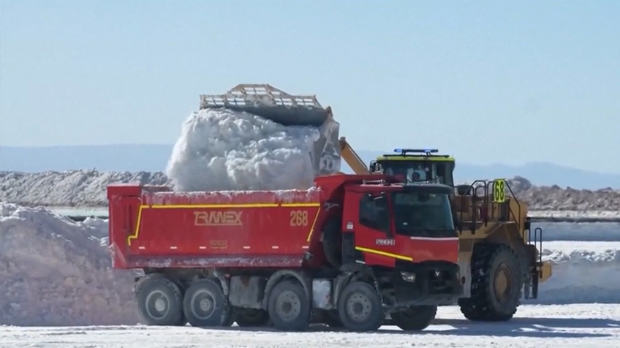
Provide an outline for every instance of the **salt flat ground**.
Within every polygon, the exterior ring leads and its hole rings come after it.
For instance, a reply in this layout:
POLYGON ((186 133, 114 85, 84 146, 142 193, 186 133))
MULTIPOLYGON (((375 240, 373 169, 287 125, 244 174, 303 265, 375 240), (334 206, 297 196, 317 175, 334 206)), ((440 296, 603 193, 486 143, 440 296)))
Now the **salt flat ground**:
POLYGON ((0 327, 0 347, 13 348, 21 347, 102 348, 137 347, 143 348, 268 347, 326 348, 333 347, 457 347, 555 347, 620 347, 620 304, 576 304, 572 305, 529 305, 520 307, 517 317, 507 323, 472 323, 464 320, 457 307, 445 307, 440 309, 436 323, 422 332, 406 333, 394 327, 384 327, 377 333, 352 333, 328 329, 322 326, 311 327, 307 333, 285 333, 268 330, 253 330, 236 327, 215 330, 187 327, 178 328, 135 326, 63 327, 0 327))

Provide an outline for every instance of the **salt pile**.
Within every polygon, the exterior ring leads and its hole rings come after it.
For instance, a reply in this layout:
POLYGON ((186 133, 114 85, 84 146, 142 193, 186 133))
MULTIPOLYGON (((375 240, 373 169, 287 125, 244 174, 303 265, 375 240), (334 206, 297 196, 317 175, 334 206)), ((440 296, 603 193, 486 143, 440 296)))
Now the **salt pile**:
POLYGON ((544 243, 542 255, 543 260, 552 262, 553 268, 553 276, 540 286, 539 299, 534 303, 543 304, 594 303, 620 303, 620 242, 582 242, 548 242, 544 243))
POLYGON ((131 272, 111 270, 111 260, 104 237, 107 233, 107 221, 89 220, 79 224, 57 216, 42 208, 26 208, 11 204, 0 202, 0 294, 0 324, 45 326, 52 325, 88 325, 133 324, 139 322, 132 292, 133 276, 131 272))
POLYGON ((28 206, 97 207, 107 206, 106 186, 111 183, 126 183, 130 182, 157 185, 166 184, 168 180, 164 174, 160 172, 153 173, 145 172, 102 172, 95 170, 72 170, 63 172, 53 171, 34 173, 0 172, 0 201, 15 203, 28 206))
POLYGON ((302 189, 311 187, 316 174, 313 165, 313 145, 320 135, 319 130, 313 127, 285 126, 252 114, 224 109, 206 109, 192 114, 183 124, 182 133, 175 145, 166 172, 175 189, 181 191, 220 190, 251 190, 302 189))

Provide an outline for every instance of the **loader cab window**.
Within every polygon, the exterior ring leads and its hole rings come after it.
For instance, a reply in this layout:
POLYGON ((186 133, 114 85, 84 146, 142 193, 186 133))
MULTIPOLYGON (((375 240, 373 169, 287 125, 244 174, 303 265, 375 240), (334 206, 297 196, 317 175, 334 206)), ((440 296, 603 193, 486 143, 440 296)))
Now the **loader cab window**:
POLYGON ((452 174, 453 163, 451 162, 414 161, 385 161, 381 163, 384 174, 391 175, 403 175, 408 183, 437 183, 451 186, 453 185, 452 174))
POLYGON ((434 175, 432 166, 425 165, 423 162, 403 161, 389 161, 382 164, 384 174, 391 175, 400 175, 405 177, 408 183, 417 182, 428 182, 433 180, 434 175))
POLYGON ((369 193, 367 194, 363 194, 360 200, 359 213, 359 223, 369 228, 370 228, 388 233, 390 225, 389 221, 390 221, 389 207, 387 202, 388 198, 387 194, 375 195, 369 193))
POLYGON ((454 184, 453 180, 453 176, 454 162, 445 161, 447 162, 438 162, 434 163, 435 167, 435 171, 437 179, 437 183, 444 184, 444 185, 453 186, 454 184))
POLYGON ((394 218, 396 233, 407 236, 430 237, 442 237, 456 235, 448 193, 435 193, 425 190, 417 192, 396 192, 392 193, 392 201, 394 209, 394 218))

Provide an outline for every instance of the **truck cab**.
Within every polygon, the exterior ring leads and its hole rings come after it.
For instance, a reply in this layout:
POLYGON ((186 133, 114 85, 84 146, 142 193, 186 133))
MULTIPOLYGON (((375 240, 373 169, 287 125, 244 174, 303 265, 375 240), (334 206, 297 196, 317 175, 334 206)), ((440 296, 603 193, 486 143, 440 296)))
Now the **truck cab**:
MULTIPOLYGON (((334 253, 337 263, 346 268, 361 268, 371 270, 389 309, 397 316, 405 315, 406 309, 412 310, 424 306, 434 307, 453 303, 463 292, 461 273, 459 266, 459 244, 458 235, 453 222, 450 198, 452 188, 443 184, 397 183, 385 181, 346 185, 344 189, 344 201, 341 219, 337 224, 341 227, 341 236, 336 243, 340 242, 334 253)), ((334 243, 328 220, 323 242, 328 245, 334 243)), ((331 252, 328 246, 325 251, 331 252)))

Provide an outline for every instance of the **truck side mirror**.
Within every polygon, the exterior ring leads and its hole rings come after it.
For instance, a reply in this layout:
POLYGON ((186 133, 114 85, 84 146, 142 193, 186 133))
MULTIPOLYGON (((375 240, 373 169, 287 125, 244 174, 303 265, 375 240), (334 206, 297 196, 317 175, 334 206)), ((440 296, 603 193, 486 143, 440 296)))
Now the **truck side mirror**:
POLYGON ((373 199, 375 207, 378 213, 377 215, 378 221, 377 220, 379 229, 386 234, 389 238, 393 238, 392 234, 390 230, 390 213, 388 207, 388 198, 386 193, 382 192, 379 196, 377 196, 373 199))

